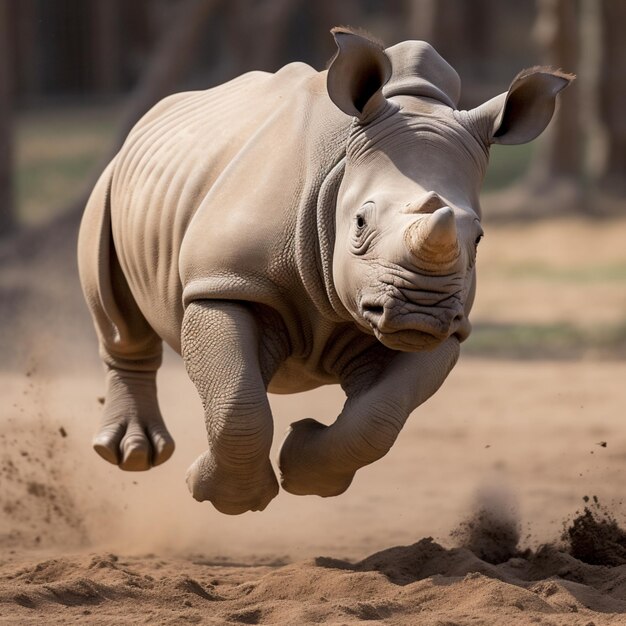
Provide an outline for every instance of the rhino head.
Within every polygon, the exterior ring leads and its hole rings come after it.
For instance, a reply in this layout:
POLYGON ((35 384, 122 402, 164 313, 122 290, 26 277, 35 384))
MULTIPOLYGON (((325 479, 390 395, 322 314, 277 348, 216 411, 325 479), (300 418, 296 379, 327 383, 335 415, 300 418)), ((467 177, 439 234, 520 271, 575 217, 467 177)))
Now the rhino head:
POLYGON ((338 297, 355 321, 390 349, 405 351, 432 349, 453 334, 462 341, 471 333, 468 315, 474 298, 476 249, 483 234, 478 194, 487 168, 490 144, 522 144, 536 138, 545 128, 553 115, 556 96, 574 77, 544 67, 525 70, 514 79, 508 91, 469 111, 459 111, 456 107, 460 91, 459 75, 425 42, 404 42, 385 51, 382 46, 369 38, 346 29, 332 29, 338 48, 327 73, 328 96, 341 111, 354 118, 347 141, 345 172, 337 197, 333 278, 338 297))

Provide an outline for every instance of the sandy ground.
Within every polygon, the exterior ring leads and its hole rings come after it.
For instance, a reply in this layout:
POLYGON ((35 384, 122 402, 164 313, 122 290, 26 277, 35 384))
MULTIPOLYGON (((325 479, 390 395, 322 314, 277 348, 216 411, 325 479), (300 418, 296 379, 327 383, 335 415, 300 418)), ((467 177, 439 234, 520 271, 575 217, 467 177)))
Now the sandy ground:
MULTIPOLYGON (((90 450, 89 441, 98 419, 103 386, 92 343, 86 342, 83 359, 69 367, 38 354, 25 359, 26 366, 0 374, 0 623, 163 624, 347 624, 366 623, 444 625, 516 624, 577 625, 626 624, 626 544, 613 546, 603 565, 584 563, 570 554, 560 536, 593 495, 623 523, 622 493, 626 474, 626 361, 613 358, 580 357, 547 361, 537 353, 532 360, 463 356, 440 392, 414 414, 391 452, 381 461, 360 471, 348 492, 338 498, 296 497, 282 492, 266 511, 231 518, 191 499, 183 481, 185 469, 205 447, 201 406, 177 356, 168 354, 158 383, 162 409, 178 447, 172 461, 147 473, 124 473, 103 462, 90 450)), ((488 228, 479 262, 482 271, 474 323, 574 323, 584 326, 620 324, 626 316, 626 281, 619 272, 626 260, 626 221, 590 226, 576 222, 488 228)), ((342 405, 341 391, 330 388, 290 397, 271 396, 276 425, 274 458, 288 423, 308 416, 330 423, 342 405)))

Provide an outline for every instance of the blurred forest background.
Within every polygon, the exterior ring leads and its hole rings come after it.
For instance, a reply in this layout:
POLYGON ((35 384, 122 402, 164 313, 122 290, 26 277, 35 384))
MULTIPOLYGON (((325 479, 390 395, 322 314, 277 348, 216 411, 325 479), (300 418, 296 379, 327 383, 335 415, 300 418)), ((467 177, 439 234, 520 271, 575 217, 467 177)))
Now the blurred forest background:
POLYGON ((526 193, 540 196, 541 210, 598 212, 626 192, 626 23, 626 1, 617 0, 223 0, 0 0, 0 233, 49 221, 83 198, 85 186, 91 183, 105 156, 113 153, 134 122, 154 103, 172 91, 208 88, 253 68, 273 71, 291 60, 302 60, 322 70, 335 51, 329 28, 341 24, 357 25, 371 31, 390 45, 407 38, 427 39, 458 70, 463 82, 462 107, 471 107, 502 91, 520 68, 547 63, 577 74, 579 78, 563 100, 549 134, 535 146, 503 151, 495 157, 486 190, 505 187, 524 174, 526 193), (557 210, 552 196, 559 190, 557 210))
MULTIPOLYGON (((559 110, 548 131, 532 145, 493 148, 483 203, 486 220, 507 222, 534 217, 576 216, 595 221, 626 214, 626 0, 41 0, 0 0, 0 301, 5 333, 27 327, 22 312, 55 301, 73 320, 76 306, 82 310, 75 279, 75 236, 86 196, 108 159, 116 152, 132 125, 158 100, 175 91, 209 88, 251 69, 274 70, 297 59, 322 70, 335 52, 329 29, 335 25, 354 25, 370 31, 390 45, 409 38, 429 40, 462 77, 462 108, 471 107, 505 90, 519 69, 545 63, 576 74, 578 78, 560 100, 559 110), (53 281, 53 272, 64 281, 53 281)), ((610 280, 626 278, 626 260, 611 260, 610 280)))

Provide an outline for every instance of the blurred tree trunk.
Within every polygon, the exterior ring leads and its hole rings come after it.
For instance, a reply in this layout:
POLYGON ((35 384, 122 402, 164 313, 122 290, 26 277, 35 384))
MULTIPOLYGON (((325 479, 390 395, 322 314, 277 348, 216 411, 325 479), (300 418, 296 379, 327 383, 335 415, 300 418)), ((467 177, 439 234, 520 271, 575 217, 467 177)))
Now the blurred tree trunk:
POLYGON ((604 154, 596 182, 599 191, 622 195, 626 194, 626 20, 626 2, 622 0, 600 0, 602 58, 599 65, 598 86, 598 110, 600 122, 604 128, 604 154))
POLYGON ((291 17, 300 7, 300 0, 263 0, 254 4, 247 0, 232 0, 227 4, 230 53, 235 59, 233 74, 237 75, 250 69, 269 71, 276 71, 281 64, 284 54, 291 17))
POLYGON ((122 113, 115 137, 108 152, 89 178, 85 187, 72 204, 72 215, 83 210, 87 199, 98 177, 106 165, 119 150, 131 129, 146 112, 161 99, 172 93, 193 63, 195 55, 206 32, 207 20, 224 0, 188 0, 177 5, 175 16, 171 25, 163 34, 152 55, 150 61, 130 95, 122 113))
POLYGON ((12 101, 13 85, 11 66, 13 56, 11 52, 11 23, 10 6, 11 0, 0 0, 0 235, 4 235, 14 227, 16 221, 14 213, 13 180, 13 140, 12 133, 13 105, 12 101))
POLYGON ((435 47, 453 67, 461 66, 469 53, 479 57, 490 50, 491 30, 493 26, 489 19, 490 13, 490 0, 439 0, 405 0, 405 9, 406 17, 404 28, 406 39, 423 39, 435 47))
MULTIPOLYGON (((445 60, 462 76, 467 77, 476 76, 481 70, 479 62, 491 58, 493 22, 490 18, 492 14, 491 7, 492 0, 422 0, 404 0, 406 17, 403 27, 404 35, 409 39, 421 39, 430 43, 445 60)), ((488 78, 482 73, 480 81, 464 80, 459 108, 470 108, 478 105, 484 100, 478 84, 488 78)))
POLYGON ((194 56, 206 31, 207 20, 223 0, 188 0, 179 4, 175 18, 171 26, 163 35, 147 67, 130 97, 125 109, 115 145, 116 152, 133 125, 158 101, 173 92, 181 78, 189 69, 194 60, 194 56))
POLYGON ((321 0, 316 2, 311 2, 306 5, 311 13, 311 22, 310 26, 312 37, 310 45, 314 51, 314 61, 317 67, 322 68, 332 59, 337 49, 330 31, 335 26, 357 26, 363 22, 362 18, 363 8, 359 0, 343 0, 339 2, 331 0, 321 0))
MULTIPOLYGON (((579 187, 583 172, 583 149, 579 118, 579 99, 578 86, 575 81, 568 89, 566 94, 558 102, 558 109, 546 132, 538 142, 530 168, 528 181, 535 192, 545 192, 557 182, 572 186, 579 187)), ((573 0, 537 0, 537 19, 535 29, 535 36, 540 47, 543 64, 563 69, 570 72, 574 71, 578 64, 578 3, 573 0)))
POLYGON ((42 93, 42 66, 37 41, 37 33, 40 22, 37 15, 37 7, 34 0, 20 0, 19 4, 13 2, 13 9, 16 13, 15 20, 15 38, 13 50, 15 54, 13 68, 16 75, 12 77, 16 95, 19 93, 22 102, 32 99, 42 93))
POLYGON ((121 7, 120 0, 92 0, 92 23, 91 32, 93 36, 92 44, 93 56, 93 85, 96 91, 102 94, 115 94, 121 89, 122 63, 121 30, 121 7))
POLYGON ((254 30, 249 34, 257 44, 257 54, 256 61, 259 67, 271 71, 276 71, 281 66, 285 51, 290 23, 292 17, 299 4, 298 0, 267 0, 258 7, 256 14, 257 20, 254 30), (265 36, 259 37, 258 32, 263 32, 265 36))
POLYGON ((405 37, 408 39, 417 39, 426 41, 439 50, 443 38, 442 9, 445 0, 443 0, 443 3, 438 0, 406 0, 406 12, 405 37))

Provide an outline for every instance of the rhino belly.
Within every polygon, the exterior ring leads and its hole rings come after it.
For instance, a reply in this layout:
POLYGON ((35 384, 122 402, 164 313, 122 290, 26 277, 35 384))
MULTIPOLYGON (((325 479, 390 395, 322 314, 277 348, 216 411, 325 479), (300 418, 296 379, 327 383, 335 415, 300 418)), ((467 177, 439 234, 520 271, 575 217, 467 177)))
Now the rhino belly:
POLYGON ((324 371, 320 368, 312 368, 310 363, 303 359, 295 358, 290 358, 282 363, 270 382, 268 389, 271 393, 282 394, 287 394, 298 393, 311 390, 324 385, 331 384, 335 384, 339 382, 338 376, 324 371))

